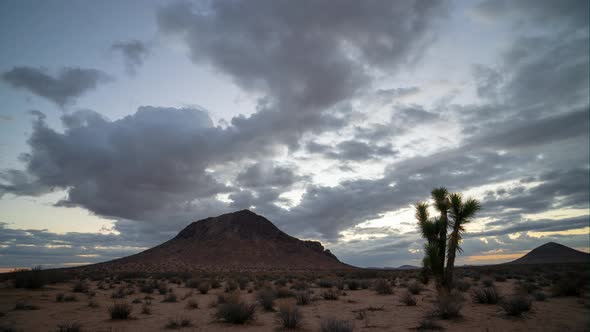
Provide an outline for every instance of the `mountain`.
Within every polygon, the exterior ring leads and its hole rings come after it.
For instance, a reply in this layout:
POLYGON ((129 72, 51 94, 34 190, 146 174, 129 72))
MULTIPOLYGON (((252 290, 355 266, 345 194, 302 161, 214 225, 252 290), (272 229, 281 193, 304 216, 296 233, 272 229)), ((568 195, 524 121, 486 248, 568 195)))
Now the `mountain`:
POLYGON ((532 250, 524 256, 514 261, 505 264, 540 264, 563 263, 590 263, 590 254, 582 252, 554 242, 549 242, 532 250))
POLYGON ((402 265, 397 268, 397 269, 402 270, 406 270, 419 269, 421 268, 416 266, 410 265, 402 265))
POLYGON ((172 239, 155 247, 134 255, 102 263, 81 267, 82 270, 112 272, 184 272, 207 271, 217 272, 230 271, 303 271, 356 269, 341 262, 318 242, 312 241, 303 241, 288 235, 280 230, 269 220, 248 210, 236 212, 208 218, 191 223, 172 239))

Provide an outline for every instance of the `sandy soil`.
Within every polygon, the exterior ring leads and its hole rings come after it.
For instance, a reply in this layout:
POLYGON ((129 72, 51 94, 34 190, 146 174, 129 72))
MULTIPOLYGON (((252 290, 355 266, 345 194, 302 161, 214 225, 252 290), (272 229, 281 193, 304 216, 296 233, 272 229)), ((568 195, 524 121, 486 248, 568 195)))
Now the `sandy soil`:
MULTIPOLYGON (((0 288, 0 326, 12 326, 21 331, 55 331, 59 322, 76 321, 81 323, 84 331, 155 331, 166 330, 165 326, 170 318, 189 317, 192 321, 192 327, 182 328, 182 331, 276 331, 280 326, 275 313, 262 311, 258 306, 255 321, 245 325, 231 325, 214 321, 215 308, 209 306, 223 290, 215 289, 204 295, 195 290, 170 284, 178 296, 178 303, 162 303, 164 296, 154 293, 152 303, 152 313, 148 315, 141 313, 142 304, 133 304, 132 319, 116 321, 110 319, 108 308, 114 302, 111 298, 112 289, 99 290, 95 281, 90 288, 96 291, 94 298, 99 306, 94 308, 88 306, 90 296, 80 293, 72 293, 73 282, 51 285, 41 290, 29 290, 9 288, 0 288), (57 293, 76 294, 76 302, 56 302, 57 293), (13 310, 19 300, 38 306, 39 310, 13 310), (189 298, 197 300, 200 308, 191 310, 185 307, 189 298), (185 299, 181 299, 191 290, 195 294, 185 299)), ((377 295, 374 290, 345 291, 345 295, 334 301, 320 299, 300 308, 303 313, 303 331, 319 331, 322 318, 334 318, 354 321, 355 331, 408 331, 418 326, 424 315, 432 309, 436 293, 430 284, 418 297, 417 306, 405 306, 398 301, 405 289, 396 286, 393 295, 377 295), (357 311, 369 308, 383 308, 375 311, 367 310, 367 319, 357 320, 357 311)), ((461 319, 436 321, 448 331, 588 331, 590 324, 590 310, 583 300, 574 297, 548 298, 546 302, 533 302, 533 310, 521 318, 508 318, 498 305, 473 304, 467 292, 461 319)), ((512 294, 514 290, 514 281, 496 282, 500 294, 512 294)), ((241 298, 252 304, 255 300, 255 293, 241 292, 241 298)), ((129 303, 136 298, 143 299, 146 294, 137 292, 124 299, 129 303)), ((276 305, 294 303, 294 299, 277 299, 276 305)), ((313 287, 314 294, 319 295, 324 290, 313 287)))

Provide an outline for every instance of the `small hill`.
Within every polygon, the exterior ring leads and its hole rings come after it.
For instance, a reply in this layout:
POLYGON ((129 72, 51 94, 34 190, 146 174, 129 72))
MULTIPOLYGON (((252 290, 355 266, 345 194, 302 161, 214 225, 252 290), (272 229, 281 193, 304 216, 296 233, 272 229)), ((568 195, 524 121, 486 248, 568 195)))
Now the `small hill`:
POLYGON ((191 272, 202 271, 215 272, 234 271, 238 272, 251 271, 304 271, 356 269, 341 262, 318 242, 312 241, 302 241, 283 232, 267 219, 248 210, 243 210, 193 222, 185 228, 174 238, 160 245, 137 254, 107 262, 82 267, 78 268, 87 271, 122 272, 191 272))
POLYGON ((397 268, 399 270, 408 270, 419 269, 421 268, 416 266, 410 265, 402 265, 397 268))
POLYGON ((554 242, 549 242, 534 249, 522 257, 506 264, 541 264, 564 263, 590 263, 590 254, 582 252, 554 242))

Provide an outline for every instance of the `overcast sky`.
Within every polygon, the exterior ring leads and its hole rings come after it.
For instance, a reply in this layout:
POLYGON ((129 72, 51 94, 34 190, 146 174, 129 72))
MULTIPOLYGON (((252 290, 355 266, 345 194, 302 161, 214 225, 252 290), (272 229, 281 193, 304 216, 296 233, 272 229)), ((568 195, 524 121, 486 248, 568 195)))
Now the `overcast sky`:
POLYGON ((552 241, 589 251, 589 2, 584 0, 456 1, 291 1, 283 0, 175 2, 139 1, 1 1, 0 11, 0 268, 72 265, 103 261, 135 253, 167 240, 192 221, 246 208, 263 215, 292 236, 320 241, 343 261, 358 266, 421 265, 423 242, 416 230, 412 204, 429 198, 431 188, 441 186, 481 200, 484 208, 469 228, 458 264, 491 264, 515 259, 536 246, 552 241))

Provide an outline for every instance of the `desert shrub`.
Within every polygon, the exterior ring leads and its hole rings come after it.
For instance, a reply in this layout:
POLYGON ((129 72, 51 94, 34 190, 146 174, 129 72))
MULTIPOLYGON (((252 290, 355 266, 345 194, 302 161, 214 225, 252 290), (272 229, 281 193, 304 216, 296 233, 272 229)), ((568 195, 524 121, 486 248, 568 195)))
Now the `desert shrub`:
POLYGON ((297 307, 289 306, 281 306, 277 315, 281 324, 284 329, 297 329, 301 327, 302 314, 297 307))
POLYGON ((198 287, 199 292, 202 294, 207 294, 210 288, 210 286, 208 282, 201 282, 198 287))
POLYGON ((348 289, 352 291, 357 290, 360 288, 360 282, 354 279, 350 279, 346 281, 346 286, 347 284, 348 289))
POLYGON ((276 292, 276 296, 279 298, 286 298, 293 297, 294 295, 294 293, 287 288, 285 287, 279 287, 276 292))
POLYGON ((295 297, 297 306, 298 305, 306 305, 310 303, 311 301, 311 292, 306 290, 302 290, 304 291, 299 291, 295 292, 295 297))
POLYGON ((533 293, 533 295, 536 301, 546 301, 547 295, 542 291, 537 291, 533 293))
POLYGON ((491 287, 493 286, 493 282, 495 282, 490 278, 485 278, 481 280, 482 283, 484 287, 491 287))
POLYGON ((324 332, 352 332, 354 328, 354 325, 352 321, 344 320, 328 319, 324 319, 321 323, 321 331, 324 332))
POLYGON ((421 331, 426 331, 443 330, 444 328, 436 322, 435 318, 431 315, 427 315, 422 318, 422 319, 419 326, 415 328, 416 330, 421 331))
POLYGON ((57 324, 56 332, 78 332, 82 331, 82 326, 83 325, 78 322, 74 321, 64 321, 57 324))
POLYGON ((447 319, 459 317, 462 307, 464 299, 459 292, 453 291, 449 293, 443 293, 439 294, 438 300, 436 304, 436 312, 439 317, 443 319, 447 319))
POLYGON ((522 292, 527 294, 531 294, 537 290, 539 289, 538 285, 532 282, 525 281, 518 284, 517 288, 519 292, 522 292))
POLYGON ((144 314, 148 315, 152 313, 151 304, 151 302, 147 301, 142 305, 142 308, 141 313, 144 314))
POLYGON ((97 300, 91 299, 90 299, 88 303, 88 307, 92 308, 96 308, 100 306, 99 305, 96 301, 97 300))
POLYGON ((157 288, 160 295, 164 295, 168 293, 168 286, 166 282, 160 282, 159 284, 158 282, 157 288))
POLYGON ((332 280, 324 279, 319 279, 317 283, 318 287, 323 288, 331 288, 334 286, 334 282, 332 280))
POLYGON ((192 325, 192 322, 190 318, 185 316, 180 316, 182 317, 170 318, 169 318, 167 324, 166 322, 165 328, 170 329, 178 329, 184 327, 188 327, 192 325))
POLYGON ((188 309, 197 309, 199 308, 198 301, 197 301, 194 299, 189 299, 185 307, 188 309))
POLYGON ((454 287, 457 289, 462 292, 466 292, 471 286, 470 282, 467 281, 463 279, 461 279, 454 282, 454 287))
POLYGON ((162 302, 171 303, 177 302, 177 295, 173 292, 169 292, 164 298, 162 301, 162 302))
POLYGON ((328 300, 338 300, 339 298, 339 291, 334 289, 329 289, 322 292, 322 295, 323 299, 328 300))
POLYGON ((505 275, 499 274, 500 275, 495 275, 494 281, 495 280, 497 282, 505 282, 507 279, 505 275))
POLYGON ((408 289, 412 294, 417 295, 422 291, 423 287, 423 285, 422 284, 415 281, 413 281, 408 285, 408 289))
POLYGON ((213 279, 210 281, 210 285, 212 289, 217 289, 221 287, 221 285, 220 281, 216 279, 213 279))
POLYGON ((287 280, 283 278, 279 278, 281 279, 278 279, 273 283, 277 286, 285 287, 287 284, 287 280))
POLYGON ((339 290, 344 290, 345 286, 345 282, 341 280, 337 280, 335 283, 336 288, 339 290))
POLYGON ((308 289, 309 287, 309 285, 304 281, 299 281, 295 283, 294 283, 291 288, 298 291, 303 291, 308 289))
POLYGON ((567 275, 554 283, 552 290, 553 296, 582 296, 586 282, 586 281, 583 277, 574 275, 567 275))
POLYGON ((238 286, 238 284, 233 280, 229 280, 226 282, 225 291, 226 292, 231 292, 237 290, 238 286))
POLYGON ((30 270, 26 270, 14 272, 14 284, 15 288, 19 288, 38 289, 43 287, 48 281, 48 277, 46 271, 42 270, 41 266, 36 266, 30 270))
POLYGON ((269 311, 273 311, 274 303, 276 296, 275 292, 273 290, 269 288, 265 288, 257 292, 256 297, 257 300, 263 308, 264 310, 269 311))
POLYGON ((503 308, 507 315, 512 316, 519 316, 523 314, 521 313, 528 312, 531 308, 532 304, 531 300, 528 295, 520 293, 511 296, 503 300, 500 304, 502 308, 503 308))
POLYGON ((41 309, 39 307, 28 302, 22 301, 18 301, 15 303, 14 310, 37 310, 41 309))
POLYGON ((497 304, 499 300, 499 296, 497 291, 495 287, 486 287, 482 288, 478 287, 472 290, 472 295, 473 302, 483 304, 497 304))
POLYGON ((188 288, 198 288, 202 280, 197 278, 192 278, 187 280, 186 279, 185 286, 188 288))
POLYGON ((125 302, 116 302, 108 309, 111 319, 127 319, 129 318, 132 311, 132 306, 129 304, 125 302))
POLYGON ((64 302, 65 294, 63 293, 58 293, 57 295, 56 293, 55 300, 57 302, 64 302))
POLYGON ((241 290, 245 290, 247 287, 249 283, 249 279, 245 277, 239 277, 237 281, 238 285, 241 290))
POLYGON ((229 302, 217 305, 217 310, 214 316, 218 319, 232 324, 243 324, 249 321, 254 320, 255 316, 255 304, 247 304, 243 302, 237 301, 236 302, 232 301, 233 302, 229 302))
POLYGON ((88 284, 83 281, 80 280, 74 284, 72 291, 74 292, 83 293, 87 293, 89 289, 89 288, 88 284))
POLYGON ((360 284, 360 288, 362 289, 366 289, 370 288, 370 282, 367 280, 362 280, 358 283, 360 284))
POLYGON ((152 282, 146 282, 140 286, 140 291, 147 294, 152 294, 153 292, 157 287, 157 285, 152 282))
POLYGON ((378 295, 386 295, 393 294, 393 290, 390 284, 387 280, 383 279, 380 279, 375 282, 374 288, 378 295))
POLYGON ((404 291, 401 296, 399 300, 407 306, 415 306, 417 303, 415 296, 414 296, 408 291, 404 291))
POLYGON ((111 293, 111 298, 116 299, 121 299, 126 297, 125 287, 119 287, 117 290, 111 293))

